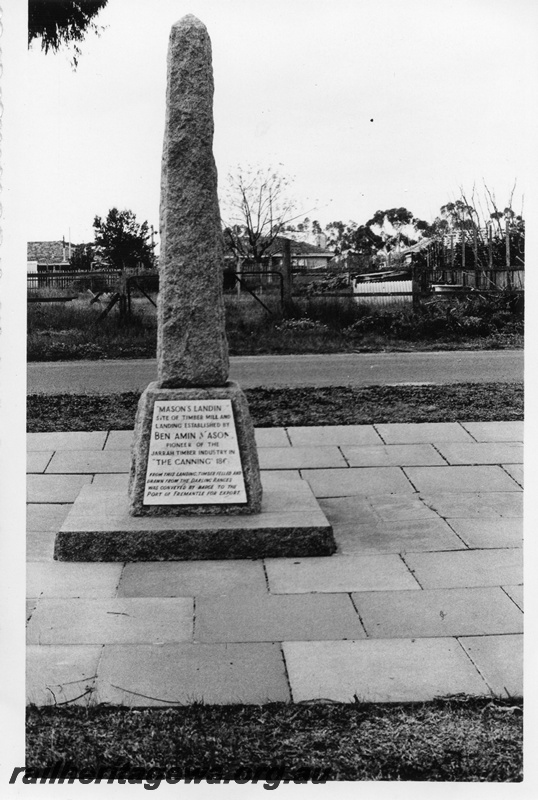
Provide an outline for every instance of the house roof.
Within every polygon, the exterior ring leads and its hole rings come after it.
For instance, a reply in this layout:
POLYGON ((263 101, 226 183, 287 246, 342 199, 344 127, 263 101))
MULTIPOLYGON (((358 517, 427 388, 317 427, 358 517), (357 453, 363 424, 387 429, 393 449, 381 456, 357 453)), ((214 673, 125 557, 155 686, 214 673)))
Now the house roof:
MULTIPOLYGON (((263 257, 266 258, 272 256, 282 256, 285 241, 290 243, 291 256, 295 257, 320 257, 331 258, 335 255, 331 250, 324 249, 306 242, 298 241, 281 236, 277 236, 268 248, 264 252, 263 257)), ((244 240, 246 251, 248 248, 248 242, 246 238, 244 240)))
POLYGON ((428 247, 432 243, 433 239, 432 237, 424 237, 414 244, 407 247, 401 249, 398 254, 401 256, 414 253, 419 252, 428 247))
POLYGON ((310 243, 296 240, 281 236, 277 236, 266 252, 267 255, 281 255, 285 242, 290 242, 292 256, 334 256, 333 252, 319 247, 310 243))
POLYGON ((65 263, 68 259, 68 244, 64 244, 62 240, 58 241, 36 241, 27 243, 27 261, 36 261, 39 263, 56 264, 65 263))

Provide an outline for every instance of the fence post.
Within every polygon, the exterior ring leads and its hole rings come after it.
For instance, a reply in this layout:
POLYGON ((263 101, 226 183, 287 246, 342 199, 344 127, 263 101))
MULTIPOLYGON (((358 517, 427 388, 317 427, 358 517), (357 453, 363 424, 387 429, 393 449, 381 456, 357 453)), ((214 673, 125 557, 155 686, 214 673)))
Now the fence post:
POLYGON ((412 291, 412 305, 414 310, 419 306, 420 302, 420 271, 418 265, 413 258, 411 265, 412 291))
POLYGON ((242 262, 242 258, 238 256, 236 267, 236 273, 240 279, 236 281, 236 287, 237 299, 240 299, 241 293, 241 282, 242 262))
POLYGON ((505 234, 506 256, 506 267, 507 271, 506 286, 510 289, 512 285, 510 270, 510 245, 509 222, 507 218, 505 221, 505 234))
POLYGON ((283 313, 287 313, 291 309, 292 303, 292 282, 291 259, 291 242, 288 240, 284 240, 283 244, 282 263, 282 283, 283 313))
POLYGON ((127 278, 125 268, 122 268, 119 279, 119 285, 118 289, 119 297, 119 311, 120 319, 122 319, 126 316, 128 312, 127 291, 127 278))
POLYGON ((473 231, 473 254, 474 258, 475 280, 475 288, 478 289, 480 288, 480 273, 478 265, 478 235, 477 224, 475 223, 473 231))

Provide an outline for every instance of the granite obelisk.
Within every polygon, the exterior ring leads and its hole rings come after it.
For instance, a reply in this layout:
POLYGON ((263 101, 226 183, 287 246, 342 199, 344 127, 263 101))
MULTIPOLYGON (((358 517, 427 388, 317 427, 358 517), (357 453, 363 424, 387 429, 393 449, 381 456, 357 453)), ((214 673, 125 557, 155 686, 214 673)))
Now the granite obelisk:
POLYGON ((203 24, 190 14, 172 27, 168 59, 167 106, 162 169, 160 279, 158 318, 158 380, 150 384, 140 398, 135 425, 128 493, 122 482, 95 482, 82 488, 56 537, 54 557, 63 561, 142 561, 329 556, 337 550, 332 529, 306 480, 289 480, 286 474, 265 474, 263 499, 254 429, 245 396, 237 384, 229 380, 222 291, 222 243, 217 192, 217 176, 212 151, 213 126, 212 107, 213 87, 210 40, 203 24))
POLYGON ((195 16, 187 15, 172 27, 169 41, 165 131, 162 164, 160 222, 160 287, 158 313, 158 374, 160 387, 217 386, 225 384, 228 377, 228 355, 224 324, 224 309, 222 291, 223 242, 217 191, 217 172, 213 155, 213 81, 210 40, 205 26, 195 16))
POLYGON ((136 420, 129 491, 131 515, 175 515, 259 513, 262 493, 254 431, 245 397, 238 384, 228 381, 228 352, 225 331, 223 293, 223 242, 217 191, 217 174, 213 154, 213 82, 210 40, 205 26, 195 16, 187 15, 171 28, 168 56, 167 99, 161 182, 158 329, 158 378, 141 396, 136 420))

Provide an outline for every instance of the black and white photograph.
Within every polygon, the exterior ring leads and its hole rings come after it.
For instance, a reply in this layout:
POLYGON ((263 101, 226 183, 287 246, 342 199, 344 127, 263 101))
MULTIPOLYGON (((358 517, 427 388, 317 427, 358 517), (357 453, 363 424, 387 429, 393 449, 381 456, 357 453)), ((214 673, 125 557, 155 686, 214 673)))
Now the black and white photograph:
POLYGON ((2 251, 0 283, 2 402, 2 553, 7 645, 19 665, 4 686, 3 779, 13 798, 25 795, 27 785, 65 786, 64 797, 78 797, 88 784, 103 792, 204 793, 215 785, 228 797, 266 791, 415 796, 437 782, 467 792, 484 783, 501 798, 531 790, 530 719, 523 715, 524 342, 534 321, 524 327, 526 268, 536 218, 538 7, 528 0, 8 0, 2 4, 2 251))

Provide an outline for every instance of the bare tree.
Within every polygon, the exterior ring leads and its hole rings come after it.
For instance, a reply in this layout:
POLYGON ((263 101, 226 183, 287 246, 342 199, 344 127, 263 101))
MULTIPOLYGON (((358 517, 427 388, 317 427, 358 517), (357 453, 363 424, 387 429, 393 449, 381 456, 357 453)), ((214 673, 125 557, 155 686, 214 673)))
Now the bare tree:
POLYGON ((284 233, 286 226, 300 215, 295 215, 295 202, 289 193, 293 180, 274 168, 244 167, 239 166, 235 174, 229 174, 227 188, 222 200, 224 237, 226 246, 233 252, 238 262, 247 259, 260 266, 264 256, 269 251, 276 238, 284 233))

